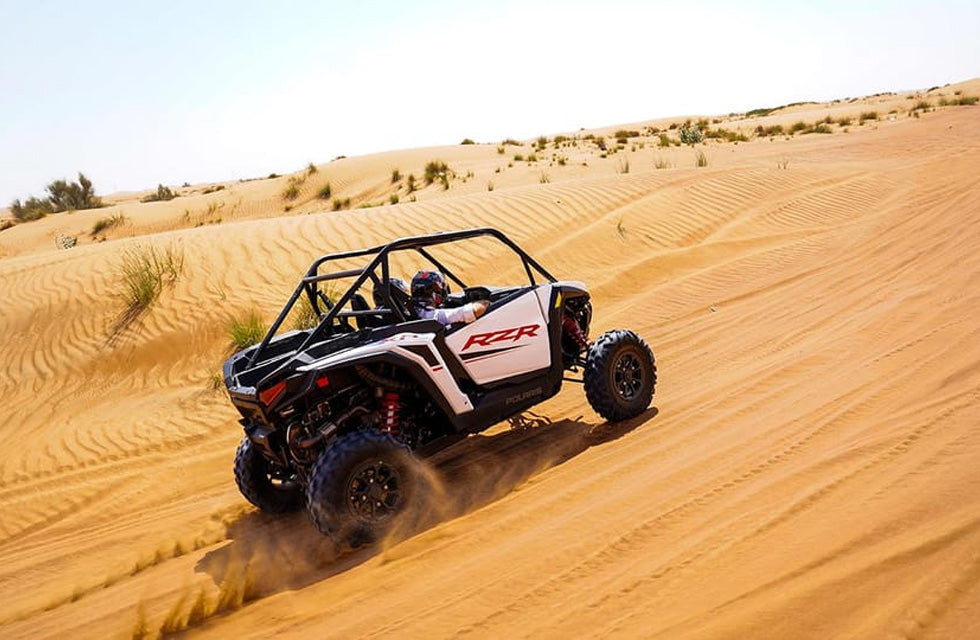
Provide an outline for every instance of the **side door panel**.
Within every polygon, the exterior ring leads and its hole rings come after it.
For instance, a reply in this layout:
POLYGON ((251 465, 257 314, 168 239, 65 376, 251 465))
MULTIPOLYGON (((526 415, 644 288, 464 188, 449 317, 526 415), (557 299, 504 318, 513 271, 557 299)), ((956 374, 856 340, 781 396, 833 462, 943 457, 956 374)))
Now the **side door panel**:
POLYGON ((532 290, 500 307, 494 309, 472 323, 455 330, 446 337, 446 342, 473 380, 479 384, 483 384, 549 367, 551 363, 551 352, 546 318, 542 312, 537 293, 532 290))

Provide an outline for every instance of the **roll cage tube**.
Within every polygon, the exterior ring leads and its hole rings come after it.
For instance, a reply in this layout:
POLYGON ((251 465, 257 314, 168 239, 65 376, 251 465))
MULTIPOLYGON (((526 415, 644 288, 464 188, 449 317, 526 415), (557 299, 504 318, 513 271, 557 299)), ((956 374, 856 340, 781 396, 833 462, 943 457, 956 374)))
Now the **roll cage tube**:
POLYGON ((296 350, 303 351, 325 332, 337 317, 354 317, 367 314, 394 314, 400 323, 408 320, 400 305, 392 302, 388 256, 395 251, 415 250, 424 258, 432 263, 454 282, 464 289, 466 285, 449 269, 431 255, 425 248, 480 237, 491 237, 497 239, 520 257, 531 286, 536 286, 534 271, 550 282, 557 281, 553 276, 514 242, 500 231, 490 228, 476 228, 467 230, 444 232, 401 238, 386 244, 370 248, 323 255, 313 262, 261 342, 249 358, 248 368, 258 362, 300 296, 305 292, 311 299, 314 309, 318 310, 315 293, 322 296, 322 292, 316 290, 316 285, 321 282, 358 276, 340 299, 331 304, 327 299, 328 311, 320 319, 316 327, 296 350), (380 288, 387 309, 341 312, 342 308, 349 303, 353 296, 369 278, 380 288), (361 269, 351 269, 321 275, 318 270, 324 264, 332 261, 373 256, 370 262, 361 269), (375 272, 380 265, 382 275, 380 283, 375 272))

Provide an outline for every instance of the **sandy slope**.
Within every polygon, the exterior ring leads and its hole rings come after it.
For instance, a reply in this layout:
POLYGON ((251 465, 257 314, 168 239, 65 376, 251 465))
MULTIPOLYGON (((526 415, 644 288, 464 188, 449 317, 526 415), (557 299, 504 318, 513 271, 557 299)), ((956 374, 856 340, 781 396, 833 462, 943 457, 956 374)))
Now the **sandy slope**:
MULTIPOLYGON (((690 149, 636 149, 629 174, 616 173, 618 158, 570 148, 568 165, 513 163, 492 145, 397 152, 322 164, 283 218, 283 178, 228 185, 222 192, 190 194, 168 203, 138 204, 136 195, 114 206, 130 220, 102 243, 86 234, 106 210, 59 215, 0 233, 0 396, 8 413, 0 428, 0 636, 10 637, 126 637, 189 626, 188 635, 219 637, 870 637, 959 638, 980 636, 980 434, 980 223, 980 106, 958 107, 823 135, 708 146, 710 166, 695 170, 690 149), (252 306, 272 315, 303 268, 318 253, 428 230, 492 224, 509 232, 558 276, 586 280, 596 300, 596 331, 624 325, 643 333, 657 353, 661 377, 653 410, 627 425, 603 425, 575 385, 537 409, 528 429, 501 426, 438 456, 444 507, 441 522, 403 542, 339 557, 302 516, 267 518, 246 505, 234 486, 230 464, 241 433, 227 399, 207 387, 225 354, 224 319, 252 306), (135 324, 119 329, 118 271, 123 251, 135 243, 180 247, 185 257, 183 277, 135 324), (416 172, 433 156, 447 159, 459 175, 448 192, 433 185, 395 206, 323 214, 315 193, 323 182, 361 202, 387 200, 392 168, 416 172), (52 248, 55 234, 78 234, 81 244, 70 252, 52 248), (228 213, 199 218, 218 197, 228 213), (669 157, 675 168, 653 170, 657 157, 669 157)), ((906 96, 884 96, 854 103, 795 107, 764 122, 784 122, 909 105, 906 96)), ((955 87, 975 96, 980 82, 955 87)))

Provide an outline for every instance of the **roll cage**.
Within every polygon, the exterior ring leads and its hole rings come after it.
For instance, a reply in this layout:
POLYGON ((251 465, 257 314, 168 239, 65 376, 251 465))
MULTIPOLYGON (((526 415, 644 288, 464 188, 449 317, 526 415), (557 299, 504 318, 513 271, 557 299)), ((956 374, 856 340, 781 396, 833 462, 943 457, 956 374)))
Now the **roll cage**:
POLYGON ((487 237, 497 240, 520 258, 530 286, 538 284, 535 273, 544 281, 555 282, 555 278, 506 235, 493 228, 476 228, 467 230, 437 233, 401 238, 388 243, 367 249, 340 252, 323 255, 313 262, 259 345, 249 357, 248 368, 260 361, 270 343, 294 307, 304 294, 319 320, 297 349, 300 353, 319 340, 323 340, 332 334, 335 321, 346 323, 348 318, 377 317, 391 317, 393 324, 412 320, 412 311, 407 300, 399 299, 400 290, 392 287, 390 280, 390 257, 394 252, 414 251, 441 271, 445 277, 465 291, 468 287, 457 275, 427 249, 432 247, 476 238, 487 237), (367 309, 348 308, 357 298, 359 289, 370 280, 382 303, 379 308, 367 309), (352 277, 356 279, 335 302, 318 287, 320 283, 352 277), (332 271, 323 268, 337 261, 369 257, 367 264, 360 268, 332 271))

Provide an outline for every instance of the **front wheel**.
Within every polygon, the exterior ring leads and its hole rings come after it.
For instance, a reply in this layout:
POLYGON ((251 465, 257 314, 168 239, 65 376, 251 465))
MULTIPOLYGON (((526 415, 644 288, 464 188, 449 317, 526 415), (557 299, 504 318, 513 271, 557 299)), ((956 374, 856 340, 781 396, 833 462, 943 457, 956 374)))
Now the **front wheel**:
POLYGON ((602 335, 588 351, 584 373, 584 385, 588 401, 597 414, 609 421, 618 421, 635 417, 648 408, 652 399, 657 378, 654 356, 648 345, 634 332, 627 330, 612 330, 602 335))
POLYGON ((420 503, 422 479, 421 464, 408 447, 389 435, 374 431, 355 431, 342 436, 323 451, 311 471, 307 489, 307 506, 311 517, 318 530, 338 542, 357 546, 377 540, 392 530, 407 511, 420 503))

